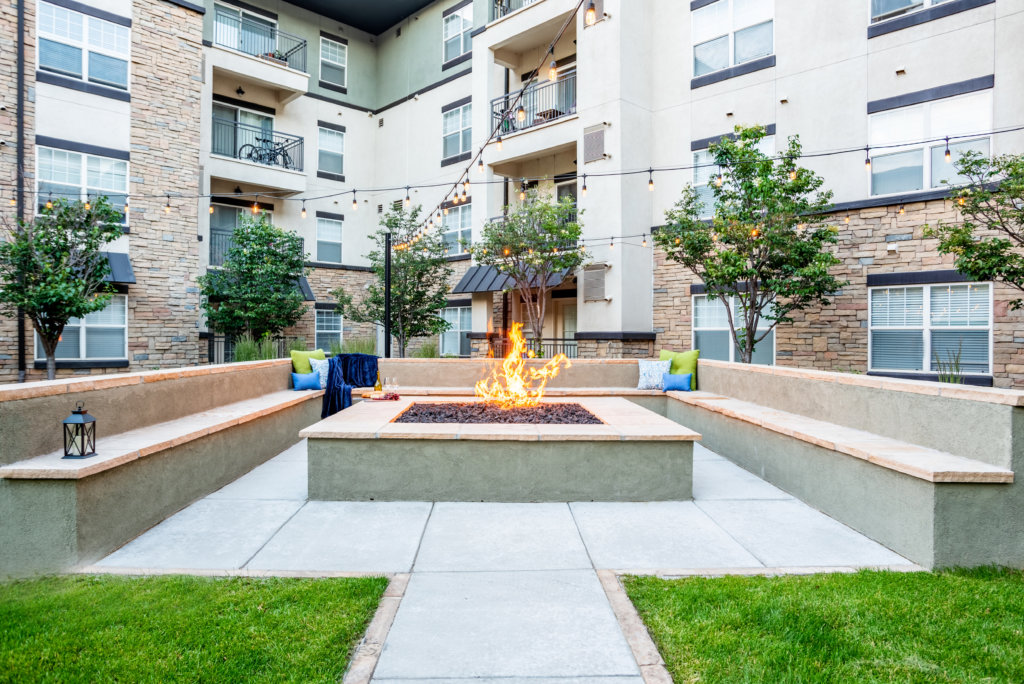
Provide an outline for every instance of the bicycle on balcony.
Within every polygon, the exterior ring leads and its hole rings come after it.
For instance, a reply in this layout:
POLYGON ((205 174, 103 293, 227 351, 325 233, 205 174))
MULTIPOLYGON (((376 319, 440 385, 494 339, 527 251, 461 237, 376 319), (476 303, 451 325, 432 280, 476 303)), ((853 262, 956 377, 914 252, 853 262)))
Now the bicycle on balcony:
POLYGON ((278 166, 288 169, 292 168, 292 161, 285 144, 276 144, 272 138, 256 137, 256 144, 246 143, 239 148, 238 156, 253 162, 266 165, 278 166))

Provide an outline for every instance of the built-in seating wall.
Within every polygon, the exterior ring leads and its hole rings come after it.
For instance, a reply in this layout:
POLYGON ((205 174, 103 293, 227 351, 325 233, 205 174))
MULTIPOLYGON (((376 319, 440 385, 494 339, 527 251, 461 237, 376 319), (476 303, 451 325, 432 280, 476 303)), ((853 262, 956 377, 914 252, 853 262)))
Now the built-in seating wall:
MULTIPOLYGON (((379 363, 379 369, 382 377, 396 377, 400 386, 429 388, 436 387, 473 387, 476 382, 488 376, 490 369, 500 362, 492 359, 382 359, 379 363)), ((573 360, 547 385, 552 388, 604 387, 612 388, 635 388, 639 377, 637 360, 621 359, 601 360, 573 360)), ((547 360, 536 359, 527 361, 528 365, 539 367, 545 364, 547 360)))

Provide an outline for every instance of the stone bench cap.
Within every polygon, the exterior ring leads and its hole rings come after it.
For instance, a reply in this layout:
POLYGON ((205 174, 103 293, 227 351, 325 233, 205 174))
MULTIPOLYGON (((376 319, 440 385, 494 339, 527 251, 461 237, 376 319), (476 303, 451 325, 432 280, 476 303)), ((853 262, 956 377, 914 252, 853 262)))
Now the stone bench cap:
POLYGON ((15 479, 81 479, 166 450, 223 430, 308 401, 319 400, 324 394, 323 390, 298 392, 293 390, 283 390, 161 423, 97 439, 97 455, 86 459, 62 459, 62 452, 54 452, 0 467, 0 478, 15 479))
POLYGON ((823 448, 841 453, 920 479, 936 483, 1012 483, 1015 479, 1012 471, 971 459, 855 429, 708 392, 684 392, 670 391, 670 398, 734 419, 743 421, 823 448))

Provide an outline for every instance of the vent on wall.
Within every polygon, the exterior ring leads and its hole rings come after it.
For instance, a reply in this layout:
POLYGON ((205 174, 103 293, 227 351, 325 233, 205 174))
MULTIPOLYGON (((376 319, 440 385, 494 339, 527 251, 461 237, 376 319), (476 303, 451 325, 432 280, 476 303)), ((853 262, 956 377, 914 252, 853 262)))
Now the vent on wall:
POLYGON ((584 128, 584 162, 588 163, 609 158, 605 151, 605 134, 606 124, 601 124, 584 128))
POLYGON ((583 275, 584 287, 584 301, 607 301, 605 281, 606 283, 606 273, 608 266, 605 264, 592 264, 585 267, 583 275))
POLYGON ((382 128, 384 124, 384 120, 382 116, 381 118, 378 119, 378 127, 381 128, 382 128))
POLYGON ((400 211, 401 210, 403 205, 403 201, 401 200, 395 200, 397 201, 392 202, 392 210, 396 211, 400 211))
POLYGON ((378 204, 377 207, 377 212, 378 214, 382 214, 383 210, 383 206, 382 204, 378 204))

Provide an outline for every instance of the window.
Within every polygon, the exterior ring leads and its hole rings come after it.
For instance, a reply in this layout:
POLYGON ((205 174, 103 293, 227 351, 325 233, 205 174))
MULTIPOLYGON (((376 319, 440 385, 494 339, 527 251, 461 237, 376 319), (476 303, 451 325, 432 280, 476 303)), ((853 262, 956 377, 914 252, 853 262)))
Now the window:
POLYGON ((107 86, 123 89, 128 89, 128 65, 131 49, 129 28, 121 25, 43 2, 39 4, 38 36, 39 46, 39 68, 45 70, 107 86))
MULTIPOLYGON (((251 209, 217 204, 212 204, 213 211, 210 217, 210 266, 222 266, 229 250, 233 245, 233 234, 235 229, 240 223, 243 216, 247 215, 251 216, 251 209)), ((263 209, 263 213, 272 223, 272 211, 268 209, 263 209)))
POLYGON ((343 87, 347 87, 347 45, 336 41, 321 37, 320 44, 320 53, 321 57, 320 68, 320 80, 343 87))
POLYGON ((250 55, 261 55, 274 54, 277 50, 277 27, 274 21, 263 16, 236 8, 219 4, 215 6, 214 44, 243 52, 250 55))
POLYGON ((692 12, 692 42, 694 46, 694 77, 699 76, 773 54, 773 0, 718 0, 692 12))
POLYGON ((471 103, 443 113, 443 158, 446 159, 471 152, 471 103))
MULTIPOLYGON (((38 181, 37 190, 38 211, 42 210, 50 199, 85 200, 105 196, 114 208, 119 210, 124 207, 128 186, 128 162, 121 160, 37 146, 38 181)), ((122 221, 127 219, 122 212, 122 221)))
POLYGON ((320 127, 318 141, 318 169, 324 172, 341 175, 344 173, 344 146, 345 134, 340 131, 320 127))
MULTIPOLYGON (((706 295, 694 295, 693 300, 693 349, 699 349, 701 358, 726 361, 737 361, 741 358, 740 353, 733 341, 724 300, 717 298, 712 298, 706 295)), ((775 331, 771 330, 765 338, 756 344, 751 363, 769 365, 773 365, 775 356, 775 331)), ((733 297, 730 302, 735 323, 740 324, 736 317, 739 313, 738 298, 733 297)), ((769 323, 762 319, 761 324, 769 323)))
POLYGON ((315 327, 315 342, 316 348, 328 351, 341 348, 342 340, 342 315, 335 310, 327 310, 317 309, 315 313, 316 318, 315 327))
MULTIPOLYGON (((71 318, 65 327, 56 349, 56 360, 103 360, 127 358, 126 335, 127 307, 127 295, 114 295, 103 310, 88 314, 84 319, 71 318)), ((37 336, 35 358, 45 359, 46 355, 41 342, 37 336)))
POLYGON ((440 353, 441 357, 450 356, 469 356, 471 352, 470 347, 470 342, 468 334, 472 329, 471 318, 471 307, 466 306, 462 307, 448 307, 442 310, 441 315, 450 325, 449 329, 441 335, 440 353))
POLYGON ((972 374, 990 374, 992 319, 991 285, 986 283, 958 283, 926 286, 876 288, 870 289, 870 370, 913 372, 935 372, 959 355, 961 372, 972 374))
POLYGON ((317 217, 317 262, 341 263, 342 257, 342 221, 333 219, 317 217))
POLYGON ((254 148, 264 149, 274 134, 274 118, 266 114, 214 102, 213 105, 211 153, 236 158, 250 158, 249 149, 254 148))
POLYGON ((447 62, 471 51, 471 34, 473 26, 472 9, 472 3, 444 17, 443 22, 443 61, 447 62))
POLYGON ((453 254, 459 254, 465 250, 463 243, 468 245, 471 239, 471 204, 449 207, 448 213, 443 219, 443 225, 444 231, 442 236, 446 253, 453 254))
POLYGON ((871 21, 874 22, 880 21, 916 10, 944 3, 949 0, 871 0, 871 21))
MULTIPOLYGON (((715 160, 709 149, 705 149, 693 151, 693 185, 703 205, 700 218, 709 218, 713 216, 715 208, 715 199, 712 184, 722 170, 715 164, 715 160)), ((775 145, 774 136, 764 136, 758 145, 758 149, 763 153, 770 156, 775 155, 775 145)))
POLYGON ((955 173, 953 163, 969 150, 979 152, 986 156, 990 155, 990 140, 988 136, 960 138, 950 141, 951 161, 945 162, 946 142, 910 145, 899 145, 904 142, 958 136, 970 136, 990 130, 992 121, 992 90, 984 90, 973 93, 875 113, 869 117, 869 137, 871 146, 889 146, 871 153, 871 195, 882 195, 915 191, 942 186, 946 183, 953 185, 966 181, 955 173))

